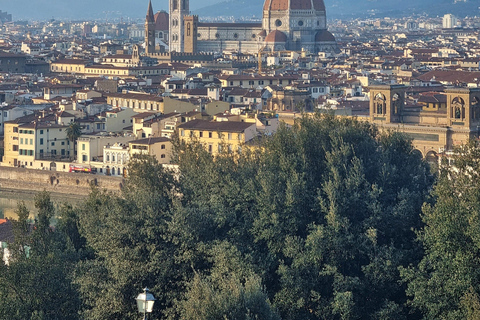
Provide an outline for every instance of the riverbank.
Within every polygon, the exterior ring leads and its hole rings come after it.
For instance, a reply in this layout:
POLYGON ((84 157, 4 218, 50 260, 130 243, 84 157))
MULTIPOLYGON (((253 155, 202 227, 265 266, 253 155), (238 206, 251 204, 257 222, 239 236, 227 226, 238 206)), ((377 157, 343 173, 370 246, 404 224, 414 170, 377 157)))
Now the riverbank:
POLYGON ((45 190, 56 194, 73 195, 71 196, 82 197, 87 196, 91 190, 91 186, 96 186, 101 189, 105 189, 109 191, 118 192, 122 189, 124 183, 124 179, 120 177, 115 177, 99 175, 95 175, 82 173, 70 173, 42 170, 38 170, 22 168, 0 167, 0 192, 12 192, 14 193, 19 191, 33 194, 45 190))

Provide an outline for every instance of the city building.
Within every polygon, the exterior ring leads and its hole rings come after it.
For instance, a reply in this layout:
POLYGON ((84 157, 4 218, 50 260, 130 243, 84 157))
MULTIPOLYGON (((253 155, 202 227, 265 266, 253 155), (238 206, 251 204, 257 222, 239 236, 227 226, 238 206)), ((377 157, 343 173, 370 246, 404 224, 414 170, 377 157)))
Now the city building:
POLYGON ((443 27, 444 29, 448 29, 455 28, 457 25, 458 20, 457 19, 454 15, 450 14, 445 14, 443 17, 443 27))
MULTIPOLYGON (((255 53, 265 50, 272 51, 280 51, 284 50, 297 51, 303 50, 314 53, 326 51, 338 51, 335 37, 327 30, 326 11, 323 0, 265 0, 263 8, 263 18, 261 23, 210 23, 200 22, 198 16, 190 16, 189 0, 169 0, 169 51, 174 52, 184 52, 188 53, 205 52, 222 52, 226 50, 255 53)), ((148 56, 155 57, 155 16, 150 2, 148 7, 145 24, 145 51, 148 56)))

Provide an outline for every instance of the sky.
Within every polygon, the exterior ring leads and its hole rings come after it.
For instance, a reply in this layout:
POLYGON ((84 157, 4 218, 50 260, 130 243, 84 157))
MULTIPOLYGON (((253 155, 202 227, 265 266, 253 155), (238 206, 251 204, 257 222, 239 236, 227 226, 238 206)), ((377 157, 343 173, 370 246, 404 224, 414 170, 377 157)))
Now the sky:
MULTIPOLYGON (((56 19, 110 19, 123 17, 124 19, 131 18, 144 18, 147 10, 148 0, 0 0, 0 10, 12 14, 14 20, 42 20, 55 18, 56 19)), ((191 11, 209 5, 222 1, 220 0, 194 0, 190 2, 191 11)), ((168 10, 168 0, 152 0, 152 5, 155 12, 161 10, 168 10)))

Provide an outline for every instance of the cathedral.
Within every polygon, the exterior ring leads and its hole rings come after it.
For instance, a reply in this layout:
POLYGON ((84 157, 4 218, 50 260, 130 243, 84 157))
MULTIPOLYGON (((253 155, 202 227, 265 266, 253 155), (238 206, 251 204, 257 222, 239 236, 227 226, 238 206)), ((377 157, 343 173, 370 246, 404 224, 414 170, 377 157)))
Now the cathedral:
MULTIPOLYGON (((170 52, 185 53, 210 53, 228 51, 233 51, 245 53, 256 53, 260 51, 306 51, 311 53, 326 52, 332 52, 337 50, 337 45, 334 36, 327 30, 325 5, 323 0, 265 0, 263 8, 263 18, 261 23, 209 23, 199 22, 198 16, 190 15, 189 0, 169 0, 168 25, 168 43, 170 52)), ((155 53, 155 28, 156 20, 150 1, 145 24, 145 50, 147 55, 155 53)))

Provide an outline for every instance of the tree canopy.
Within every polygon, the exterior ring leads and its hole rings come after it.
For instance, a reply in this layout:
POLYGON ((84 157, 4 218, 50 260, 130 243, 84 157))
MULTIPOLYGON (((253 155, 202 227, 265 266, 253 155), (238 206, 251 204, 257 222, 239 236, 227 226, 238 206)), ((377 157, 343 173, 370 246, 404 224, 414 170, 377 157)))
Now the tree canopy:
MULTIPOLYGON (((58 257, 73 262, 64 266, 65 284, 71 290, 76 304, 70 307, 80 319, 131 319, 138 316, 134 299, 147 285, 157 299, 150 319, 228 319, 233 320, 276 319, 431 319, 452 312, 450 319, 464 315, 474 318, 479 313, 478 287, 475 276, 476 250, 460 249, 461 243, 476 244, 476 203, 467 202, 466 198, 479 196, 468 186, 468 176, 451 170, 449 179, 464 179, 465 187, 453 194, 444 173, 431 196, 434 179, 427 164, 414 151, 410 141, 398 132, 379 133, 374 125, 357 120, 317 114, 303 117, 293 126, 282 125, 275 135, 261 139, 232 153, 226 147, 219 155, 212 155, 197 141, 187 144, 176 139, 174 158, 179 168, 169 172, 152 157, 140 157, 131 161, 123 191, 118 195, 95 189, 81 207, 62 206, 59 229, 52 233, 43 222, 53 210, 46 199, 39 198, 38 204, 47 215, 38 221, 38 232, 45 236, 27 236, 38 245, 37 254, 58 248, 58 257), (453 219, 449 210, 456 211, 454 199, 466 202, 458 214, 463 219, 453 219), (433 262, 443 263, 442 272, 435 276, 433 262), (432 293, 436 285, 448 280, 442 292, 432 293), (447 215, 441 217, 438 205, 444 202, 451 207, 440 210, 447 215), (448 264, 448 259, 471 262, 466 266, 460 263, 448 264), (455 271, 459 277, 448 279, 448 274, 455 271), (449 231, 442 231, 446 224, 451 224, 449 231)), ((469 163, 464 170, 478 170, 469 163)), ((19 221, 20 231, 28 228, 19 221)))

